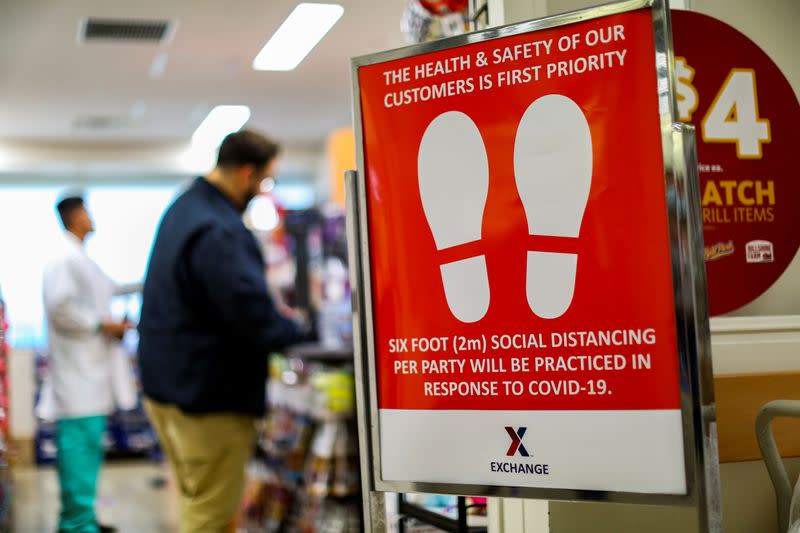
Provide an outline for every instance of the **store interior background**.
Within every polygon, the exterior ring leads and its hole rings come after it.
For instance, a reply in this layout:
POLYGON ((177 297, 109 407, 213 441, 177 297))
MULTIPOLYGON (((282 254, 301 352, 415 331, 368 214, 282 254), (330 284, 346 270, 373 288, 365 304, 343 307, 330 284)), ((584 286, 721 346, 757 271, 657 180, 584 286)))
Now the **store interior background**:
MULTIPOLYGON (((34 416, 36 357, 46 346, 41 290, 42 268, 62 233, 54 208, 57 197, 67 189, 84 189, 98 232, 87 241, 88 253, 119 283, 142 281, 157 224, 166 207, 189 181, 213 167, 213 146, 197 150, 191 143, 192 134, 215 105, 248 105, 251 113, 247 126, 277 139, 283 148, 275 189, 248 216, 264 228, 274 225, 275 208, 297 212, 313 209, 343 212, 340 159, 353 160, 352 142, 342 144, 341 128, 351 131, 350 57, 405 45, 399 25, 405 1, 338 0, 345 14, 296 69, 285 72, 256 71, 251 66, 257 54, 299 2, 292 0, 238 0, 232 3, 185 0, 128 2, 29 0, 0 2, 0 231, 0 286, 11 323, 9 364, 11 437, 19 449, 17 462, 31 464, 38 423, 34 416), (80 41, 80 24, 86 17, 170 21, 170 30, 160 43, 80 41)), ((100 504, 100 518, 137 532, 173 529, 177 515, 172 499, 150 485, 160 471, 151 460, 133 470, 107 469, 100 504)), ((26 533, 56 530, 58 488, 52 468, 42 478, 34 468, 15 466, 17 530, 26 533)), ((138 306, 135 298, 119 303, 134 319, 138 306)))
MULTIPOLYGON (((192 132, 215 104, 245 104, 251 108, 250 126, 277 137, 285 148, 274 197, 286 208, 301 209, 334 205, 340 170, 331 159, 341 155, 334 133, 351 123, 350 57, 405 45, 399 26, 404 0, 338 0, 346 14, 297 69, 290 72, 256 72, 249 67, 255 55, 297 2, 286 0, 238 0, 232 4, 175 0, 144 0, 133 3, 98 1, 9 0, 0 2, 0 284, 11 315, 11 434, 18 443, 33 439, 34 353, 43 346, 43 320, 40 293, 41 270, 49 249, 61 233, 53 208, 57 195, 67 187, 85 187, 98 230, 89 243, 89 253, 120 283, 141 280, 159 216, 184 183, 209 168, 207 163, 189 153, 192 132), (78 43, 78 21, 86 17, 147 18, 177 21, 174 35, 161 44, 78 43)), ((715 371, 717 375, 800 370, 800 258, 796 257, 786 273, 763 297, 728 316, 712 320, 715 371)), ((694 532, 692 511, 685 509, 507 500, 490 502, 490 518, 495 531, 694 532)), ((721 19, 749 36, 774 60, 800 96, 800 62, 797 58, 800 3, 795 0, 682 0, 680 5, 721 19)), ((721 465, 725 532, 747 533, 775 531, 775 506, 771 485, 762 462, 754 461, 721 465)), ((587 7, 598 2, 583 0, 489 0, 490 26, 587 7)), ((786 461, 794 480, 800 470, 800 459, 786 461)))
POLYGON ((154 229, 165 207, 185 180, 208 170, 208 161, 187 151, 192 133, 216 104, 242 104, 251 107, 249 126, 274 136, 285 146, 275 194, 287 208, 302 209, 326 204, 331 194, 326 142, 332 132, 351 123, 349 57, 404 44, 398 25, 403 2, 342 2, 346 14, 326 37, 324 43, 292 72, 259 72, 250 68, 253 58, 297 2, 241 0, 234 9, 220 4, 185 1, 121 3, 84 0, 66 3, 36 0, 0 3, 0 70, 0 140, 0 210, 4 255, 25 260, 2 261, 0 279, 15 279, 3 289, 14 311, 15 325, 10 338, 18 348, 42 341, 41 305, 37 296, 40 268, 48 247, 60 233, 52 208, 56 195, 66 187, 86 187, 99 230, 88 246, 101 265, 118 281, 136 281, 142 278, 154 229), (77 42, 78 22, 87 17, 174 20, 174 32, 161 44, 77 42), (129 236, 123 248, 117 240, 122 233, 129 236))

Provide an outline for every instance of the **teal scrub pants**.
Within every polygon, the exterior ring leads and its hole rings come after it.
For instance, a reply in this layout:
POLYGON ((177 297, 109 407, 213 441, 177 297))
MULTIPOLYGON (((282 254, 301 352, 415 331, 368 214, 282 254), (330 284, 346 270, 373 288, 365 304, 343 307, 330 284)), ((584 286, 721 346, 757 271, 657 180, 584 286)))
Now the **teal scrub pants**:
POLYGON ((58 530, 69 533, 97 533, 97 522, 94 508, 97 482, 103 457, 103 447, 102 442, 106 424, 106 416, 88 417, 58 420, 57 424, 58 472, 61 491, 61 511, 58 530))

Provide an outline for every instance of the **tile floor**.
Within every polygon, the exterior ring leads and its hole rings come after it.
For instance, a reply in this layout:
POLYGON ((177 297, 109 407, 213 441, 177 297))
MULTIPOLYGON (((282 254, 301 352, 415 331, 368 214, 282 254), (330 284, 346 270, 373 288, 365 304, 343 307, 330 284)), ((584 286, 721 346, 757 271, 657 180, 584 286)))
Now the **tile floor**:
MULTIPOLYGON (((102 522, 116 526, 120 533, 177 533, 177 502, 174 493, 168 488, 153 488, 152 481, 163 474, 163 469, 149 462, 108 463, 102 472, 98 503, 98 514, 102 522)), ((56 533, 58 509, 58 484, 55 470, 51 468, 16 467, 14 471, 14 527, 11 533, 56 533)))

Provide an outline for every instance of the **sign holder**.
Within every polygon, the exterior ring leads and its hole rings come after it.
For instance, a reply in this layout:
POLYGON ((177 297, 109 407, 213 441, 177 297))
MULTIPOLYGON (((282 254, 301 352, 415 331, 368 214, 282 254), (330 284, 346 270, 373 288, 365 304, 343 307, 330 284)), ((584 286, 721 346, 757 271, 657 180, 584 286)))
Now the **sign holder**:
POLYGON ((673 53, 667 0, 627 0, 621 2, 455 37, 353 59, 354 117, 358 171, 350 171, 345 174, 348 242, 353 305, 356 393, 365 531, 374 533, 386 531, 385 492, 417 492, 556 500, 694 506, 698 511, 699 532, 722 532, 720 504, 716 422, 711 360, 699 186, 693 127, 676 124, 673 53), (387 481, 381 478, 380 431, 378 417, 373 308, 369 262, 370 256, 367 218, 365 166, 358 69, 363 66, 534 31, 547 29, 647 8, 652 10, 658 97, 662 138, 678 347, 687 493, 679 495, 419 482, 387 481))

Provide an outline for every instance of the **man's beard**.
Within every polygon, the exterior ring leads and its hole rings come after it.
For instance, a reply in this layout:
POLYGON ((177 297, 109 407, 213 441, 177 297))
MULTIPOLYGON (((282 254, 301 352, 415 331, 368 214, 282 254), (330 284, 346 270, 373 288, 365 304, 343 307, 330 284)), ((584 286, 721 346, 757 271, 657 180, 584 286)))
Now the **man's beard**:
POLYGON ((241 210, 242 212, 246 211, 247 207, 249 206, 250 202, 258 196, 259 192, 255 192, 251 190, 246 193, 241 210))

